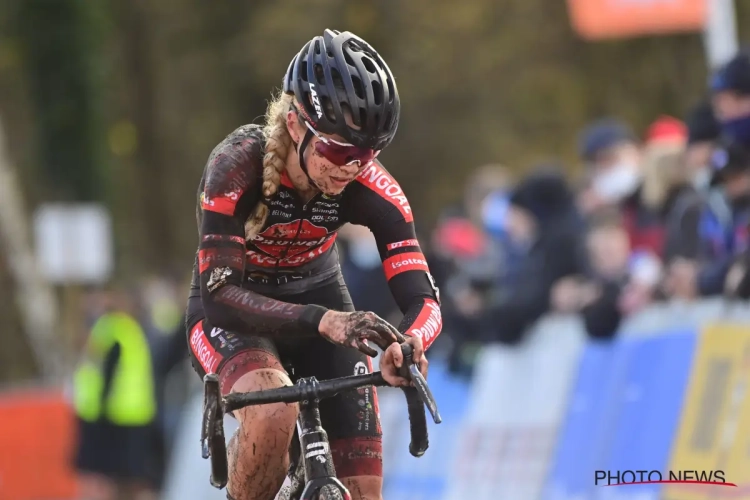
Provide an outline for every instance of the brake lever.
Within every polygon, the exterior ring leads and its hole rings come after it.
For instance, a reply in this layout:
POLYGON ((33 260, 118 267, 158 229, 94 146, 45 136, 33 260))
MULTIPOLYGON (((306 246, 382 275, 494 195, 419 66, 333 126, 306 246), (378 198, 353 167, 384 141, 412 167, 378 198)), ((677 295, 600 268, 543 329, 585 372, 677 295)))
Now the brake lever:
POLYGON ((437 424, 441 423, 442 419, 437 408, 437 404, 425 379, 422 375, 413 359, 413 349, 411 345, 404 343, 401 348, 404 359, 404 363, 400 370, 400 375, 405 378, 409 379, 413 382, 420 400, 428 409, 432 417, 433 421, 437 424))
POLYGON ((419 370, 416 364, 412 363, 409 367, 410 374, 415 387, 416 388, 420 399, 427 408, 436 424, 440 424, 442 420, 438 410, 436 402, 426 381, 419 370))

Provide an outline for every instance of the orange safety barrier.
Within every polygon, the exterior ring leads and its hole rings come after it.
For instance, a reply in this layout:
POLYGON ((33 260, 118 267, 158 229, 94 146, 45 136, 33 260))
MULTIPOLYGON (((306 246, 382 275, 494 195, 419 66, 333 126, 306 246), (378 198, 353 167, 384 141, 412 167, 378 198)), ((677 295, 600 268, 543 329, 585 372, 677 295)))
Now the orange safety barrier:
POLYGON ((0 500, 62 500, 76 498, 76 475, 72 463, 76 433, 75 415, 60 391, 31 390, 0 395, 0 500))
POLYGON ((648 35, 700 31, 705 25, 707 18, 707 4, 709 0, 568 0, 568 7, 572 26, 581 37, 591 39, 621 38, 648 35))

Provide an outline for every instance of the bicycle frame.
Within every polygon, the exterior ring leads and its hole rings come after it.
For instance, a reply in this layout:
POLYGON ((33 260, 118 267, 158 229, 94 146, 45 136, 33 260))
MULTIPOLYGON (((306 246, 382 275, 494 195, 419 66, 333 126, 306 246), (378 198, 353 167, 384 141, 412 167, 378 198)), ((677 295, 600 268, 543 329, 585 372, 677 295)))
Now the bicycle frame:
MULTIPOLYGON (((324 486, 335 486, 342 494, 345 500, 350 500, 350 494, 336 475, 327 434, 323 428, 320 418, 318 399, 302 400, 299 404, 299 414, 297 425, 299 435, 300 453, 300 459, 304 467, 306 483, 299 500, 312 500, 324 486)), ((297 382, 301 385, 317 385, 317 380, 312 377, 307 379, 302 379, 297 382)))

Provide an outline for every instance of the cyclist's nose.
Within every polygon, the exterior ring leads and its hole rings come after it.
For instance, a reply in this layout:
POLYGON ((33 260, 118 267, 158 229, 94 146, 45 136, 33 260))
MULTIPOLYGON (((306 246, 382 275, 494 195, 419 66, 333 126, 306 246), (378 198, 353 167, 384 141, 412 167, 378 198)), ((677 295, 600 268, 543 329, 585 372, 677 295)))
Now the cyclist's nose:
POLYGON ((352 177, 357 175, 360 169, 359 162, 355 162, 348 165, 344 165, 339 167, 342 172, 348 177, 352 177))

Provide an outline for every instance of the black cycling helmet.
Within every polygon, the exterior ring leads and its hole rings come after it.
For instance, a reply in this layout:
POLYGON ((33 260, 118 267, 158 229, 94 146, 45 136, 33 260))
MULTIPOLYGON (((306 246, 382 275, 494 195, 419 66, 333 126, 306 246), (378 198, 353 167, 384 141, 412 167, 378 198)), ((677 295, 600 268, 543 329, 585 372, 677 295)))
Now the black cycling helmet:
POLYGON ((284 79, 283 92, 293 95, 301 105, 304 116, 316 130, 326 134, 337 134, 355 146, 375 150, 382 150, 392 141, 398 126, 400 111, 400 102, 393 75, 383 59, 368 43, 350 32, 341 32, 325 29, 323 36, 317 36, 307 43, 291 62, 284 79), (345 111, 351 113, 352 121, 358 128, 351 128, 345 121, 345 111))

